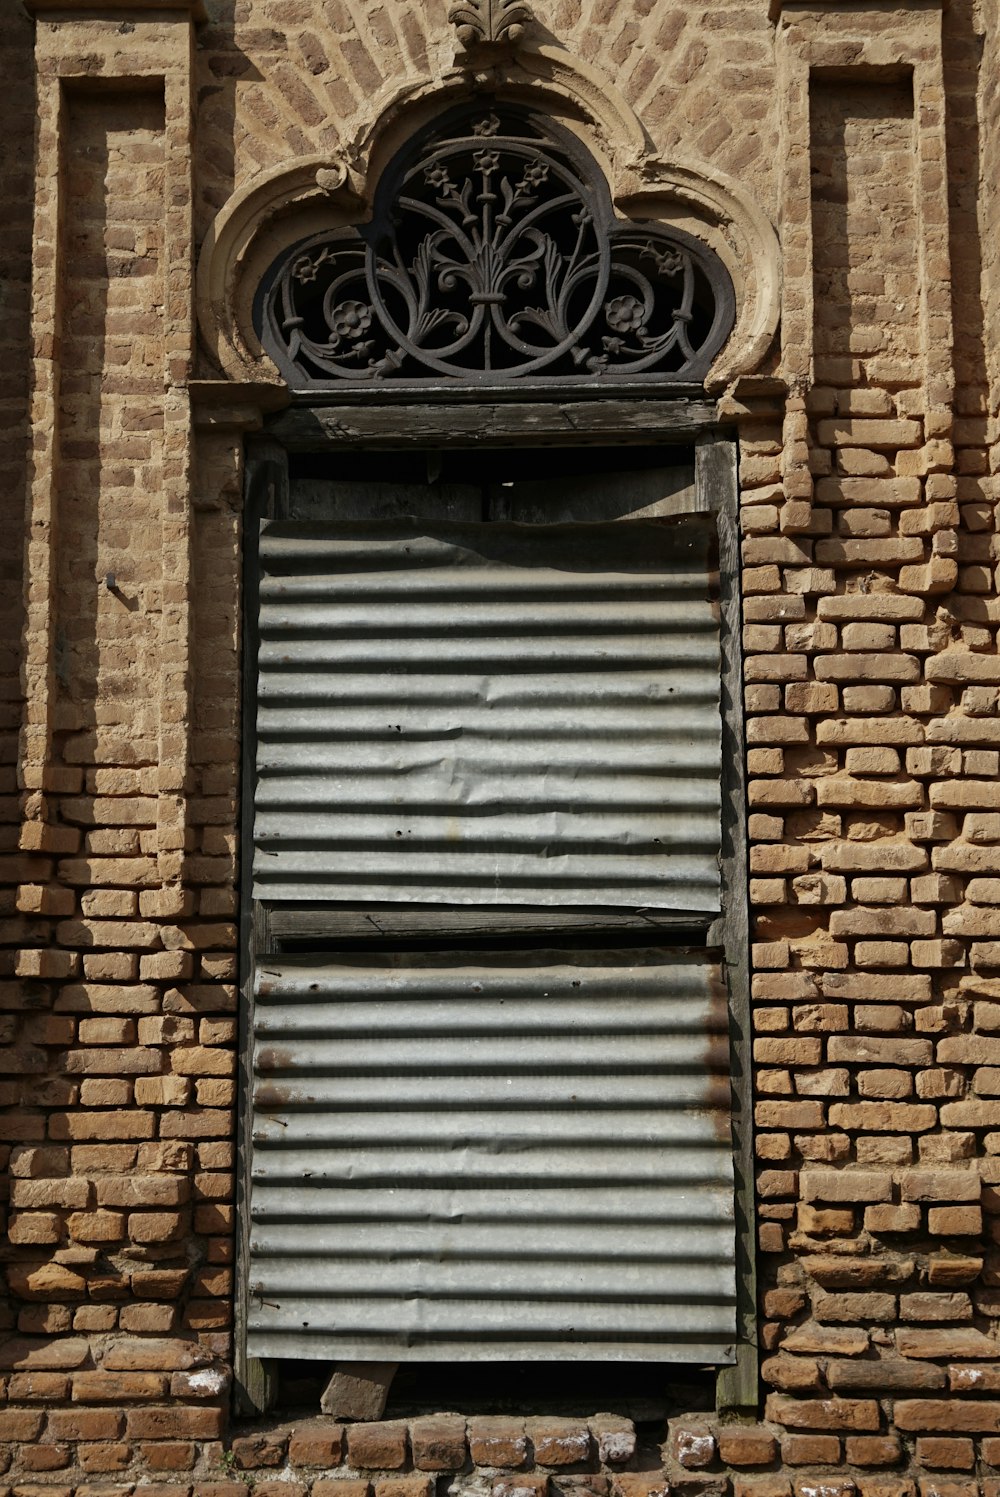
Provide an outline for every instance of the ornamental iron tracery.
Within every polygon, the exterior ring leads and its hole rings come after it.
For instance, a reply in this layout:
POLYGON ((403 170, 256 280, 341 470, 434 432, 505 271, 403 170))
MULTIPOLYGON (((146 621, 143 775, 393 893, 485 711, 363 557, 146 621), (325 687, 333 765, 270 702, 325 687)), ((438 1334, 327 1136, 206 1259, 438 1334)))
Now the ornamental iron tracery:
POLYGON ((684 232, 615 219, 604 177, 572 136, 552 124, 494 103, 454 112, 399 156, 381 180, 371 224, 316 234, 284 254, 267 275, 259 301, 262 341, 293 389, 375 381, 492 384, 532 378, 587 381, 631 379, 692 383, 701 381, 734 324, 735 301, 729 276, 712 250, 684 232))

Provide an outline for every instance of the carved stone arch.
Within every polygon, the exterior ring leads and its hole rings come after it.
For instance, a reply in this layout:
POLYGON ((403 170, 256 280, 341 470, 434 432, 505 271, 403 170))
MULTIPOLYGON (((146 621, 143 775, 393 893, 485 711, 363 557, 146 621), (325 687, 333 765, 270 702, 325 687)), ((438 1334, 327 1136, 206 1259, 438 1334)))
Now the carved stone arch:
POLYGON ((432 125, 435 119, 451 108, 487 95, 550 117, 578 136, 585 149, 598 160, 613 193, 618 180, 642 167, 653 145, 624 96, 602 73, 558 47, 541 47, 492 57, 481 69, 454 68, 437 77, 390 91, 360 124, 345 152, 363 173, 373 194, 385 167, 414 135, 432 125))
POLYGON ((258 175, 225 204, 206 239, 199 262, 197 292, 199 322, 204 343, 227 376, 239 382, 283 383, 280 373, 260 342, 252 305, 262 277, 284 250, 316 234, 369 223, 381 179, 405 143, 457 105, 487 98, 550 116, 556 129, 574 136, 605 177, 617 212, 664 231, 675 230, 714 251, 725 267, 736 291, 736 325, 703 380, 711 389, 758 368, 776 331, 780 296, 780 261, 776 234, 764 213, 738 183, 701 162, 656 159, 641 124, 620 93, 601 74, 552 46, 496 61, 473 77, 457 67, 433 80, 391 91, 379 101, 338 158, 311 156, 258 175))

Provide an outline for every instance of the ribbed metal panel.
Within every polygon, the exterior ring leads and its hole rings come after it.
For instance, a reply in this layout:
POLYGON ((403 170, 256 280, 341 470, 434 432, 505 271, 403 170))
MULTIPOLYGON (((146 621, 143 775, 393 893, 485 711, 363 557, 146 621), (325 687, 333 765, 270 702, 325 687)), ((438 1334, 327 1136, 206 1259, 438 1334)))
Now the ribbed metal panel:
POLYGON ((262 527, 254 887, 259 900, 653 907, 715 912, 719 907, 720 738, 718 618, 710 581, 710 532, 704 519, 683 522, 639 521, 571 526, 385 522, 377 525, 266 521, 262 527))
POLYGON ((256 976, 248 1348, 250 1356, 386 1360, 490 1359, 504 1353, 523 1358, 639 1358, 723 1363, 732 1360, 735 1331, 733 1187, 729 1116, 727 1008, 719 969, 700 951, 449 953, 262 959, 256 976))

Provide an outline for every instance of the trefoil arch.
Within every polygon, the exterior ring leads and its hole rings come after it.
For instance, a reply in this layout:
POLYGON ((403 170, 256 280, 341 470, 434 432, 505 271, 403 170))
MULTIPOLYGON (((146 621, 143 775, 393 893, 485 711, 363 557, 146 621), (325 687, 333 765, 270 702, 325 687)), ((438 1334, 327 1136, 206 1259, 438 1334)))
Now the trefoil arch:
POLYGON ((531 382, 696 384, 702 382, 735 324, 735 296, 728 272, 712 248, 677 228, 616 218, 605 177, 579 140, 548 117, 482 96, 440 117, 400 151, 380 178, 370 222, 316 232, 282 252, 263 277, 254 308, 260 340, 292 390, 313 391, 365 384, 491 386, 531 382))

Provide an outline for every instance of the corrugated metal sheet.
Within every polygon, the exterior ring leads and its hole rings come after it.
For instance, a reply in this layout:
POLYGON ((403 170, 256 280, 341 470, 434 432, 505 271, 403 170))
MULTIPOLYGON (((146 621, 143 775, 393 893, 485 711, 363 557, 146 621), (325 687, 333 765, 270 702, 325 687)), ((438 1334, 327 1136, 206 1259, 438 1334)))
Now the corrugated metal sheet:
POLYGON ((489 481, 486 463, 480 462, 478 481, 419 483, 373 479, 349 480, 338 474, 322 478, 294 478, 289 487, 288 517, 297 520, 328 522, 423 518, 438 523, 443 520, 477 522, 489 514, 490 520, 532 524, 566 524, 687 515, 708 509, 708 497, 697 492, 693 464, 676 463, 669 467, 644 468, 611 474, 603 470, 573 473, 570 477, 554 478, 551 473, 497 483, 489 481))
POLYGON ((320 525, 307 522, 265 522, 262 528, 254 891, 259 900, 650 907, 712 912, 719 908, 720 738, 718 618, 710 584, 710 529, 697 518, 681 523, 639 521, 571 526, 401 523, 320 525))
POLYGON ((639 1358, 723 1363, 734 1359, 735 1293, 732 1157, 729 1128, 727 1007, 718 969, 702 951, 565 951, 262 958, 256 978, 248 1346, 250 1356, 385 1360, 488 1359, 504 1353, 523 1358, 639 1358))

